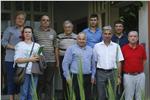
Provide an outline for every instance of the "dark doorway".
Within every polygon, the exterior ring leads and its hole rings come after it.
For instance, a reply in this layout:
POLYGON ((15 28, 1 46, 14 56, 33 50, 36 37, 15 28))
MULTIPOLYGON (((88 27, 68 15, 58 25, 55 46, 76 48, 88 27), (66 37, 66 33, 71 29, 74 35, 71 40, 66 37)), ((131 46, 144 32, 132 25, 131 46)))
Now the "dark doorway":
POLYGON ((74 31, 77 33, 81 32, 82 30, 88 27, 88 24, 87 19, 88 21, 87 17, 86 17, 73 21, 74 27, 74 31))
POLYGON ((139 24, 138 26, 139 22, 138 23, 139 16, 138 15, 139 9, 142 5, 142 3, 140 2, 129 2, 129 4, 125 6, 121 7, 120 7, 119 11, 120 19, 122 19, 124 22, 125 30, 127 33, 131 30, 133 30, 138 31, 139 24))

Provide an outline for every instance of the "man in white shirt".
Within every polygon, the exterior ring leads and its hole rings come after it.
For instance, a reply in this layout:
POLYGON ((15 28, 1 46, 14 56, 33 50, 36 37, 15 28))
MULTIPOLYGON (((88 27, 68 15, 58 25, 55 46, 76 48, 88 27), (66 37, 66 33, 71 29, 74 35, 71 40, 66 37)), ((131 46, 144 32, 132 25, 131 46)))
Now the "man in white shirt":
POLYGON ((107 96, 109 96, 109 93, 106 97, 106 95, 108 89, 107 88, 108 82, 110 81, 112 88, 115 94, 115 80, 119 81, 116 83, 120 84, 122 82, 120 81, 121 75, 121 61, 124 60, 121 50, 119 45, 111 41, 112 35, 112 28, 109 26, 105 26, 103 29, 103 41, 99 43, 97 43, 94 47, 94 51, 93 49, 96 65, 96 80, 98 95, 98 100, 108 100, 106 99, 110 97, 108 97, 107 96), (116 78, 116 69, 118 69, 117 74, 118 75, 116 78))

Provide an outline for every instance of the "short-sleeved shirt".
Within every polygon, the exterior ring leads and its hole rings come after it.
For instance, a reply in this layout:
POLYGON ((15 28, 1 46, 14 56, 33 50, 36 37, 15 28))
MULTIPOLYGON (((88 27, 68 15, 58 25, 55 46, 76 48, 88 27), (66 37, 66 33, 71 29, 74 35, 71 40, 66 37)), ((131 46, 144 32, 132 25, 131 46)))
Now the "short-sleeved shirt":
MULTIPOLYGON (((15 49, 15 53, 14 60, 18 59, 19 58, 30 58, 30 53, 33 45, 33 41, 31 44, 24 43, 26 42, 23 41, 19 42, 17 45, 16 43, 15 49)), ((37 54, 40 46, 39 44, 35 43, 31 56, 34 54, 35 56, 37 54)), ((26 67, 26 72, 27 74, 31 74, 32 62, 29 62, 27 68, 26 67)), ((19 62, 18 67, 25 67, 26 65, 26 63, 20 63, 19 62)))
POLYGON ((86 33, 87 41, 87 45, 93 48, 95 44, 101 42, 102 40, 102 32, 100 28, 97 28, 95 32, 94 33, 89 29, 91 28, 87 28, 82 31, 85 33, 86 33))
POLYGON ((129 44, 128 44, 124 46, 123 46, 122 50, 124 58, 124 60, 123 71, 127 73, 128 73, 143 72, 144 70, 144 66, 143 61, 146 60, 146 53, 144 47, 141 45, 137 45, 135 49, 134 47, 134 49, 129 46, 129 44))
POLYGON ((57 36, 57 37, 59 52, 60 56, 64 56, 66 49, 70 46, 74 44, 76 44, 76 40, 77 36, 75 33, 71 33, 70 35, 65 35, 65 33, 62 33, 57 36))
POLYGON ((35 30, 34 33, 34 40, 41 45, 44 45, 43 54, 45 56, 46 60, 46 62, 56 62, 55 53, 55 47, 56 49, 58 47, 57 42, 57 34, 54 29, 50 28, 50 29, 46 31, 42 31, 41 29, 39 30, 35 30))
POLYGON ((128 37, 125 35, 124 34, 119 38, 114 34, 112 37, 112 41, 120 45, 120 47, 122 47, 126 44, 128 44, 128 37))
MULTIPOLYGON (((13 27, 9 27, 4 31, 3 36, 1 43, 2 43, 3 47, 5 47, 9 44, 10 44, 14 46, 19 42, 21 41, 20 35, 21 37, 21 32, 19 28, 16 26, 11 26, 13 27)), ((6 48, 6 50, 5 61, 12 62, 14 61, 14 55, 15 51, 12 49, 6 48)))
POLYGON ((93 51, 95 60, 97 63, 97 68, 106 69, 104 70, 111 69, 116 69, 117 67, 117 62, 120 61, 124 60, 121 50, 119 45, 113 42, 109 42, 111 43, 107 46, 104 42, 104 41, 101 42, 96 44, 94 47, 93 51))

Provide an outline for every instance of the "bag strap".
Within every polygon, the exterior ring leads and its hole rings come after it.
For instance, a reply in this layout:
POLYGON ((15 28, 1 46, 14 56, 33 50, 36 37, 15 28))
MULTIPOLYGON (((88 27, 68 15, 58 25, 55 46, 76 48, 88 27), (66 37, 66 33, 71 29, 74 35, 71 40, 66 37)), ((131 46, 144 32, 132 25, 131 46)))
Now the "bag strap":
MULTIPOLYGON (((31 49, 29 57, 30 57, 33 51, 33 50, 35 43, 36 42, 33 42, 32 49, 31 49)), ((26 69, 29 63, 28 61, 26 65, 25 68, 26 69)))

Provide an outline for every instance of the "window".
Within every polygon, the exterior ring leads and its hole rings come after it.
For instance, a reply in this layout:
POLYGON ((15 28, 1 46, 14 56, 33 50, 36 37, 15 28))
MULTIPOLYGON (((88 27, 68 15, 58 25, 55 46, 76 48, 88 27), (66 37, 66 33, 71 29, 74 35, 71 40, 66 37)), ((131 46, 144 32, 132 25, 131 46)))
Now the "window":
POLYGON ((1 16, 1 20, 10 20, 11 16, 10 18, 10 13, 2 13, 1 16))
POLYGON ((36 2, 34 2, 33 9, 34 11, 39 12, 40 12, 40 2, 38 1, 36 2))
POLYGON ((40 2, 41 1, 36 2, 38 1, 34 2, 33 6, 33 10, 36 12, 48 12, 48 2, 44 1, 40 2))
POLYGON ((25 2, 24 3, 24 10, 26 11, 30 11, 31 9, 31 2, 27 1, 25 2))
POLYGON ((23 2, 19 1, 17 1, 16 4, 16 10, 23 10, 23 2))
POLYGON ((41 2, 41 11, 44 12, 48 12, 48 2, 41 2))
POLYGON ((11 8, 11 2, 7 1, 2 1, 2 9, 5 10, 10 10, 11 8))

